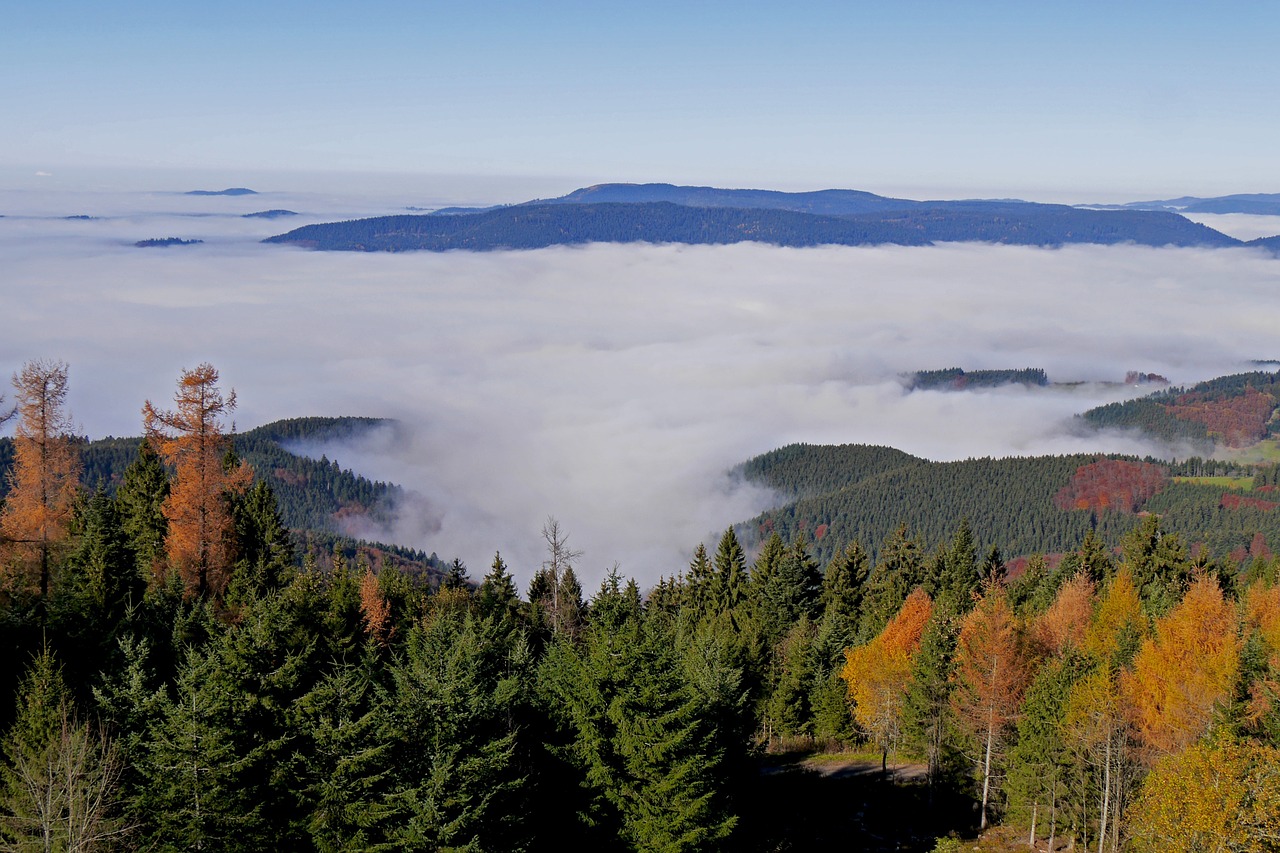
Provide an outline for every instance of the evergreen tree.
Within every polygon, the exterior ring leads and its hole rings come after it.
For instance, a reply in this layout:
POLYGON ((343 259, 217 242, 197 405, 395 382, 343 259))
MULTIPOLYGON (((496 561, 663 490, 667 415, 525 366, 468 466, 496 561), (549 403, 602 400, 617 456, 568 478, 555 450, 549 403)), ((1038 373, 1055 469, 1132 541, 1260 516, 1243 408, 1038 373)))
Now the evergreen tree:
POLYGON ((716 590, 718 594, 717 607, 719 613, 736 612, 746 599, 748 579, 745 554, 731 525, 721 537, 714 559, 714 569, 717 580, 716 590))
POLYGON ((923 562, 918 541, 909 537, 906 525, 900 525, 882 548, 882 558, 875 564, 867 583, 860 620, 859 638, 865 641, 877 635, 902 606, 910 592, 920 585, 923 578, 923 562))
POLYGON ((88 725, 77 722, 70 694, 51 653, 46 649, 36 657, 24 680, 19 696, 16 718, 3 743, 5 762, 0 763, 0 835, 9 850, 85 850, 102 848, 122 834, 124 827, 117 814, 120 763, 114 746, 88 725))
POLYGON ((122 518, 122 524, 135 553, 139 575, 150 583, 158 583, 164 576, 165 542, 167 522, 163 513, 163 506, 169 494, 169 478, 159 457, 148 440, 140 441, 137 457, 124 471, 122 482, 116 495, 122 518))
POLYGON ((490 570, 483 579, 478 592, 477 605, 478 613, 482 618, 491 619, 505 626, 513 627, 518 617, 520 601, 513 578, 500 554, 496 551, 490 570))
POLYGON ((860 543, 855 540, 842 551, 828 564, 823 579, 822 600, 825 611, 837 613, 846 625, 856 626, 869 571, 868 558, 860 543))
POLYGON ((954 778, 959 760, 958 751, 951 737, 950 699, 953 687, 954 656, 956 640, 955 617, 940 608, 933 613, 922 634, 919 647, 911 660, 910 679, 903 705, 903 742, 907 749, 925 759, 930 802, 934 800, 937 790, 954 778))

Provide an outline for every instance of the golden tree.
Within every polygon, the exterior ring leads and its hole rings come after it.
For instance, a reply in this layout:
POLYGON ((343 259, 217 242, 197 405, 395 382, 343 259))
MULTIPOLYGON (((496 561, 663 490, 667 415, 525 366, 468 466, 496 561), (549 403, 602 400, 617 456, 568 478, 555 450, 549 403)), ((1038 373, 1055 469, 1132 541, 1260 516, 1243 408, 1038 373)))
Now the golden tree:
POLYGON ((859 725, 873 737, 882 750, 882 769, 886 768, 888 751, 900 738, 905 699, 911 679, 911 661, 920 644, 924 630, 932 614, 933 601, 922 589, 917 588, 906 600, 898 613, 876 638, 862 646, 846 650, 846 662, 840 676, 848 683, 849 696, 854 702, 854 715, 859 725))
POLYGON ((18 419, 14 440, 14 461, 8 477, 9 493, 0 516, 0 534, 12 545, 12 565, 18 569, 19 588, 37 589, 43 602, 49 593, 51 550, 66 540, 79 484, 81 465, 72 434, 72 422, 65 409, 68 367, 61 361, 38 360, 27 363, 12 379, 16 390, 18 419))
POLYGON ((232 543, 233 524, 228 497, 246 490, 253 474, 243 461, 231 471, 224 466, 231 439, 224 432, 223 418, 235 410, 235 391, 224 396, 217 386, 219 376, 216 368, 205 362, 192 370, 184 370, 179 379, 174 411, 158 410, 148 400, 143 407, 145 433, 157 452, 175 471, 170 493, 162 509, 168 524, 166 548, 170 566, 180 571, 187 595, 220 597, 227 588, 234 557, 232 543))
POLYGON ((1202 851, 1239 851, 1243 853, 1266 853, 1280 849, 1280 750, 1268 746, 1227 740, 1195 744, 1183 752, 1162 758, 1145 779, 1140 795, 1128 812, 1133 850, 1139 853, 1198 853, 1202 851))
POLYGON ((1215 579, 1203 575, 1192 583, 1181 603, 1155 624, 1155 636, 1146 640, 1134 660, 1133 672, 1121 674, 1121 687, 1140 737, 1154 755, 1178 753, 1207 734, 1217 706, 1230 698, 1238 670, 1240 650, 1236 610, 1230 601, 1225 600, 1215 579))

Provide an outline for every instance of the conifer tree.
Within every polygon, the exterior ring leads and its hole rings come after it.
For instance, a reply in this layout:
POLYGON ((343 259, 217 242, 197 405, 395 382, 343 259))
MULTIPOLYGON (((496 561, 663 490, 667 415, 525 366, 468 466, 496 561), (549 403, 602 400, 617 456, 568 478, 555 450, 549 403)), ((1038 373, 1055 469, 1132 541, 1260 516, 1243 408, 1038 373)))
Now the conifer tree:
POLYGON ((988 585, 974 608, 964 620, 957 640, 952 708, 960 725, 970 738, 973 746, 981 789, 980 826, 985 829, 988 822, 994 781, 1030 671, 1025 657, 1021 632, 1001 588, 997 585, 988 585))
POLYGON ((121 765, 116 749, 91 726, 77 721, 69 690, 51 653, 46 648, 34 660, 20 689, 16 718, 3 743, 5 761, 0 763, 0 836, 8 850, 87 850, 104 848, 123 833, 124 826, 118 815, 118 787, 121 765))
POLYGON ((179 380, 174 411, 159 410, 148 400, 143 407, 145 432, 160 456, 176 470, 163 510, 169 525, 166 545, 169 562, 180 571, 187 595, 220 599, 229 584, 233 558, 233 524, 227 495, 244 492, 253 476, 245 464, 228 471, 222 464, 230 443, 224 432, 223 418, 235 410, 235 391, 225 396, 217 386, 219 372, 206 362, 191 370, 184 370, 179 380))
POLYGON ((68 368, 64 362, 32 361, 12 377, 16 392, 18 420, 14 440, 14 461, 8 476, 9 492, 0 511, 0 540, 8 540, 7 555, 0 571, 8 567, 16 589, 37 592, 42 609, 48 602, 56 549, 66 541, 79 486, 81 463, 73 441, 71 416, 65 410, 68 368))
POLYGON ((869 570, 867 556, 860 543, 855 540, 836 556, 827 566, 823 580, 822 603, 827 612, 835 611, 847 625, 856 628, 857 621, 869 570))
POLYGON ((729 526, 721 537, 714 559, 714 569, 717 579, 718 598, 717 605, 719 613, 735 612, 743 603, 747 594, 748 577, 744 552, 732 526, 729 526))
POLYGON ((137 457, 124 471, 122 482, 116 494, 123 526, 136 556, 137 569, 140 576, 150 582, 162 582, 165 574, 165 540, 168 523, 164 515, 163 506, 169 494, 169 476, 151 443, 144 438, 139 445, 137 457))
POLYGON ((948 779, 958 756, 951 737, 950 701, 953 684, 954 656, 957 633, 953 616, 941 607, 934 610, 922 634, 919 647, 912 658, 908 686, 903 703, 903 741, 907 748, 925 758, 930 801, 934 799, 937 791, 948 779))

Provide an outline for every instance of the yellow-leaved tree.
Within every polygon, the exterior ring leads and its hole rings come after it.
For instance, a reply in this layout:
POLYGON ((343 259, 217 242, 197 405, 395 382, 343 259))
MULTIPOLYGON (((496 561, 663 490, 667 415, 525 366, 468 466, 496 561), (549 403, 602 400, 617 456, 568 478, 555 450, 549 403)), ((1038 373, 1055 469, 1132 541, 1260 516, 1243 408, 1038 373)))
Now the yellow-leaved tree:
POLYGON ((234 411, 236 402, 234 390, 224 397, 217 385, 219 373, 206 362, 191 370, 184 370, 179 379, 174 411, 160 410, 147 401, 143 409, 145 431, 156 452, 176 471, 163 511, 168 524, 166 548, 169 564, 180 572, 187 595, 221 597, 228 585, 234 557, 232 545, 233 528, 229 496, 245 491, 252 481, 252 472, 243 461, 229 471, 223 464, 231 445, 222 419, 234 411))
POLYGON ((1132 849, 1137 853, 1200 853, 1204 851, 1232 851, 1236 853, 1271 853, 1280 848, 1280 749, 1253 743, 1227 740, 1195 744, 1182 752, 1161 758, 1144 780, 1140 794, 1127 813, 1132 849))
POLYGON ((1216 580, 1206 575, 1194 579, 1181 602, 1156 622, 1154 636, 1146 640, 1135 657, 1132 671, 1121 674, 1120 685, 1136 730, 1147 749, 1148 760, 1180 752, 1207 734, 1217 706, 1230 698, 1239 665, 1240 647, 1235 606, 1224 598, 1216 580))
POLYGON ((887 754, 900 740, 905 700, 911 677, 911 662, 933 610, 932 598, 918 587, 907 598, 899 611, 873 640, 861 646, 845 650, 846 662, 840 676, 847 684, 850 699, 854 702, 854 716, 860 726, 870 734, 882 751, 882 770, 887 768, 887 754))

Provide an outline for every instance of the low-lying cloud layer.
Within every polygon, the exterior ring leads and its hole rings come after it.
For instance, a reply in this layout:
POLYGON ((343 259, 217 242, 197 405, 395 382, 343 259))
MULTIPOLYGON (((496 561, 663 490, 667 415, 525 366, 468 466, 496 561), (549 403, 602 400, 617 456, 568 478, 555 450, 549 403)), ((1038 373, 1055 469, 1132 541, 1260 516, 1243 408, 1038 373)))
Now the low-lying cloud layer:
MULTIPOLYGON (((63 358, 71 364, 72 410, 90 436, 139 434, 142 400, 169 401, 180 369, 208 360, 239 393, 242 429, 282 417, 318 414, 393 416, 402 426, 326 452, 364 474, 404 484, 414 495, 392 534, 399 542, 465 560, 478 577, 499 549, 523 581, 542 560, 539 530, 547 515, 556 515, 578 549, 589 587, 613 564, 647 582, 682 569, 694 544, 767 506, 770 496, 732 482, 725 471, 752 455, 795 441, 883 443, 934 459, 1088 451, 1147 452, 1125 435, 1085 436, 1071 427, 1073 413, 1136 392, 1088 384, 1071 389, 1008 389, 972 394, 905 392, 896 377, 915 369, 1044 367, 1056 381, 1121 379, 1127 370, 1155 371, 1183 383, 1246 368, 1247 359, 1280 357, 1280 262, 1259 252, 1075 246, 1057 250, 982 246, 783 249, 767 247, 594 246, 514 253, 373 255, 314 253, 253 242, 285 228, 258 220, 184 217, 138 212, 114 220, 0 219, 0 259, 5 306, 0 367, 7 375, 31 357, 63 358), (206 238, 204 246, 137 250, 131 240, 172 235, 206 238)), ((253 209, 289 206, 259 195, 253 209)), ((229 207, 217 198, 201 209, 229 207)))

